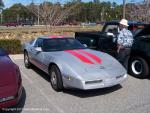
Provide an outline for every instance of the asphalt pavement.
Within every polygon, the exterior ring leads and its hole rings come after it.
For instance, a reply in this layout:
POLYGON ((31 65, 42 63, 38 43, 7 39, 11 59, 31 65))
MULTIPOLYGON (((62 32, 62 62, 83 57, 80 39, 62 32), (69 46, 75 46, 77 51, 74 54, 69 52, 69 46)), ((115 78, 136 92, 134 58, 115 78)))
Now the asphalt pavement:
POLYGON ((31 69, 26 69, 24 66, 23 59, 23 55, 15 55, 10 57, 13 59, 13 60, 20 68, 22 76, 24 90, 23 91, 22 98, 18 105, 18 106, 9 109, 5 109, 6 111, 4 112, 13 113, 150 113, 150 79, 137 79, 130 76, 128 78, 126 81, 119 85, 109 88, 85 91, 73 89, 65 89, 65 90, 61 92, 57 92, 52 89, 50 84, 49 82, 49 78, 46 74, 35 67, 31 69))

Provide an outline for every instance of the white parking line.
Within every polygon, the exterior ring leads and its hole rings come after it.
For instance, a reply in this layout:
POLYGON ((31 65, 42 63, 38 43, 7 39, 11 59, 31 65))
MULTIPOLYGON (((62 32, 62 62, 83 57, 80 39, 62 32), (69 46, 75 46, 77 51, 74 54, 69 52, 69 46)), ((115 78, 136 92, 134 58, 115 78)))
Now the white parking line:
POLYGON ((14 60, 18 60, 23 59, 23 54, 20 54, 16 55, 9 55, 10 58, 14 61, 14 60))
POLYGON ((49 104, 51 104, 52 107, 56 109, 58 113, 66 113, 62 110, 64 109, 61 109, 59 106, 58 108, 58 104, 57 106, 54 101, 52 99, 48 99, 50 98, 45 94, 43 90, 42 90, 38 87, 37 86, 27 75, 27 73, 25 71, 21 70, 23 72, 22 76, 31 84, 35 84, 31 86, 33 86, 37 91, 39 91, 40 94, 47 100, 49 104))
MULTIPOLYGON (((59 112, 57 113, 66 113, 63 111, 64 110, 59 107, 57 106, 59 105, 57 105, 50 99, 49 98, 44 92, 43 90, 42 92, 42 90, 38 88, 38 89, 43 97, 45 97, 46 100, 59 112), (53 104, 52 105, 52 103, 53 103, 53 104)), ((36 88, 37 88, 37 87, 36 86, 36 88)))

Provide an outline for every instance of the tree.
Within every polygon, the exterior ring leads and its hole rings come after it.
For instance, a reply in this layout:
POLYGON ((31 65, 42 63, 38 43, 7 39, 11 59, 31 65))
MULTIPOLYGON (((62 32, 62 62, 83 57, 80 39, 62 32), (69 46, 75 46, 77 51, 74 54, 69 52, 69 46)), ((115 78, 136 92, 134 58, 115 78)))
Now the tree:
POLYGON ((0 11, 1 15, 0 13, 1 19, 1 25, 3 21, 2 11, 3 13, 4 4, 2 0, 0 0, 0 11))
POLYGON ((51 28, 51 26, 59 25, 64 22, 67 17, 69 17, 69 15, 73 14, 72 12, 76 7, 78 4, 78 2, 74 3, 70 2, 67 4, 66 3, 63 7, 59 2, 55 3, 47 2, 43 2, 42 4, 38 5, 33 4, 29 6, 29 8, 38 18, 39 16, 41 21, 42 20, 46 26, 49 31, 53 30, 51 28))
POLYGON ((32 16, 33 18, 33 14, 31 14, 31 12, 23 5, 19 3, 20 4, 15 4, 9 8, 5 9, 3 12, 5 22, 11 22, 9 21, 13 22, 16 22, 28 20, 31 20, 32 16))
POLYGON ((93 0, 94 3, 100 3, 100 0, 93 0))
MULTIPOLYGON (((33 3, 27 6, 25 6, 21 4, 15 4, 11 7, 6 9, 4 9, 3 13, 5 22, 16 21, 20 20, 24 21, 27 20, 38 23, 38 21, 39 19, 41 24, 45 24, 49 30, 51 30, 51 26, 60 25, 65 24, 63 23, 76 24, 80 22, 94 22, 107 21, 117 19, 117 21, 122 13, 122 5, 117 5, 114 1, 113 3, 109 2, 102 2, 98 3, 90 2, 81 2, 81 0, 71 0, 71 1, 64 4, 60 4, 59 2, 55 3, 49 2, 44 2, 38 5, 33 3)), ((99 1, 101 0, 97 0, 99 1)))

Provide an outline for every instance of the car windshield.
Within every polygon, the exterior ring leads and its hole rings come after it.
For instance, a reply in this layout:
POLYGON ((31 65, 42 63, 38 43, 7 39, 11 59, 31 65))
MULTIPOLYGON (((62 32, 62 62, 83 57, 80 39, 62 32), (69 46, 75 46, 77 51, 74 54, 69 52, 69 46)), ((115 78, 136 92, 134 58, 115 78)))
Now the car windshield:
POLYGON ((85 49, 87 48, 83 46, 85 45, 83 45, 78 41, 76 39, 70 38, 58 38, 56 39, 44 39, 43 42, 43 51, 49 52, 52 51, 61 51, 66 50, 81 49, 85 49))

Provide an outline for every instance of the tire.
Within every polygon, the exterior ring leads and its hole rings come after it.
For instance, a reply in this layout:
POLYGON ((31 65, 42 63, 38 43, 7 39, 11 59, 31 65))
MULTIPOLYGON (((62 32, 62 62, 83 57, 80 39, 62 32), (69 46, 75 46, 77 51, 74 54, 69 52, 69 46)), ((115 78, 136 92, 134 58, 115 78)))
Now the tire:
POLYGON ((56 91, 62 91, 63 87, 63 84, 61 74, 59 69, 56 65, 52 65, 52 66, 49 72, 50 76, 50 81, 52 88, 56 91))
POLYGON ((29 69, 29 67, 30 69, 32 64, 30 63, 28 54, 25 50, 24 55, 24 63, 25 67, 29 69))
POLYGON ((131 58, 131 59, 129 63, 129 74, 130 74, 135 77, 138 78, 142 79, 148 77, 150 72, 149 66, 147 62, 144 58, 140 57, 135 57, 131 58))

